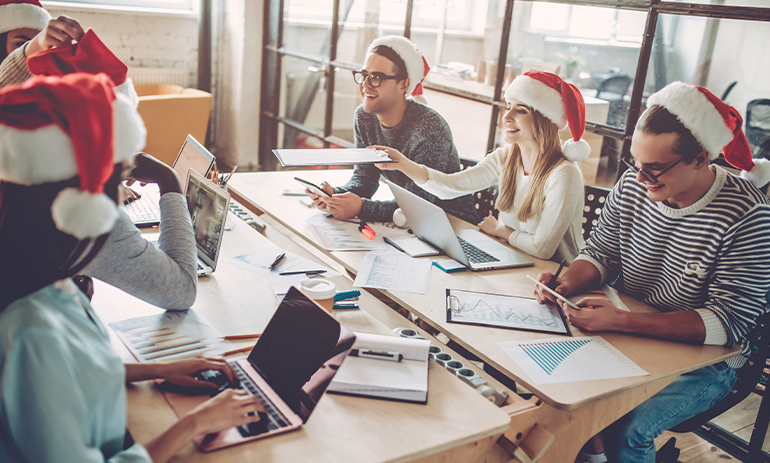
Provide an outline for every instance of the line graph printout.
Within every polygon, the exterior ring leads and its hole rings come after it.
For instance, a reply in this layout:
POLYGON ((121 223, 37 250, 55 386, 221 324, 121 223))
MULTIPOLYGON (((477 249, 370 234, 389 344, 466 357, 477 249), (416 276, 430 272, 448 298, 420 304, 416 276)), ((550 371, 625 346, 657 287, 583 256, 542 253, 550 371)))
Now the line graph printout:
POLYGON ((446 302, 447 322, 474 324, 504 328, 543 332, 566 335, 570 334, 565 318, 557 305, 548 303, 544 305, 539 304, 536 299, 460 290, 446 289, 446 302))
POLYGON ((601 337, 576 337, 568 339, 559 339, 555 338, 525 341, 510 341, 497 343, 537 384, 549 384, 641 376, 649 374, 637 365, 601 337))

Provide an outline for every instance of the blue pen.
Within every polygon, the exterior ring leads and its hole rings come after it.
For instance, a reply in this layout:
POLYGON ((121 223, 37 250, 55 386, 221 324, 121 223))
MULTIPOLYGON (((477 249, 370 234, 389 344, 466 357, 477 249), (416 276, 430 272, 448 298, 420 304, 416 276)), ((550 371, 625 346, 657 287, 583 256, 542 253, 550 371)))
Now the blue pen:
POLYGON ((334 302, 350 299, 361 296, 361 292, 358 290, 351 290, 349 291, 344 291, 336 293, 334 297, 334 302))

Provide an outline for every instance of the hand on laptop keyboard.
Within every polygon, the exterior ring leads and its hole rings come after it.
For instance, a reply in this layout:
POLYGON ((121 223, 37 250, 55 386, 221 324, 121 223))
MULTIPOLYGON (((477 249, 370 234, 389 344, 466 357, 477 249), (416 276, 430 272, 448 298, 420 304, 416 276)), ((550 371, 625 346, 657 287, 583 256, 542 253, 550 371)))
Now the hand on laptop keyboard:
MULTIPOLYGON (((265 413, 263 405, 256 399, 246 392, 233 389, 227 389, 220 394, 206 401, 190 412, 194 418, 197 434, 208 434, 218 432, 235 427, 247 427, 252 424, 262 421, 262 417, 265 413)), ((261 426, 254 426, 256 432, 261 426)))
POLYGON ((225 374, 217 370, 206 370, 200 372, 194 376, 197 380, 211 383, 217 386, 217 390, 212 388, 206 391, 212 397, 218 394, 228 388, 237 388, 239 385, 239 380, 236 375, 232 383, 225 374))

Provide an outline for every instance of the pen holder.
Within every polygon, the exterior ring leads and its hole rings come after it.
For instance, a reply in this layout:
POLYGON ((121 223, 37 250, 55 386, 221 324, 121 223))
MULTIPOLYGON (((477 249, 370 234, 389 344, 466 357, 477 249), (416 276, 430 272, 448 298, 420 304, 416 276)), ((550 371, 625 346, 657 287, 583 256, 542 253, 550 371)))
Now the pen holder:
POLYGON ((457 375, 457 372, 462 369, 465 369, 465 365, 463 363, 456 360, 453 360, 446 362, 444 366, 448 371, 454 375, 457 375))
POLYGON ((437 347, 438 346, 431 345, 429 348, 429 358, 433 360, 437 354, 439 354, 443 352, 441 348, 437 347))
POLYGON ((405 338, 414 339, 426 339, 421 336, 418 332, 412 329, 399 327, 394 329, 393 331, 400 336, 405 338))

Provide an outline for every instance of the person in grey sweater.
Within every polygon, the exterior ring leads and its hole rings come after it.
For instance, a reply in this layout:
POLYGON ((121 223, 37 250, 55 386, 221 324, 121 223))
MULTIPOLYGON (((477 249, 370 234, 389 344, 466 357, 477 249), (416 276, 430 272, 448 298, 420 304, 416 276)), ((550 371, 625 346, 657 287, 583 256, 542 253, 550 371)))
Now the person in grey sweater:
MULTIPOLYGON (((373 41, 369 47, 363 69, 352 72, 365 102, 356 109, 354 118, 355 148, 383 145, 396 149, 410 159, 442 172, 451 173, 461 171, 459 159, 449 126, 440 114, 423 104, 406 97, 410 94, 416 96, 422 93, 421 83, 427 70, 422 56, 407 38, 395 36, 386 36, 373 41)), ((374 165, 356 165, 351 179, 346 185, 334 188, 324 181, 320 187, 332 196, 323 198, 311 192, 314 204, 321 208, 327 208, 336 218, 345 219, 358 216, 363 221, 390 222, 398 206, 395 201, 375 201, 370 199, 378 189, 381 172, 374 165)), ((404 174, 394 171, 382 172, 387 179, 439 206, 447 212, 476 225, 480 220, 470 194, 449 200, 442 200, 420 188, 404 174)))

